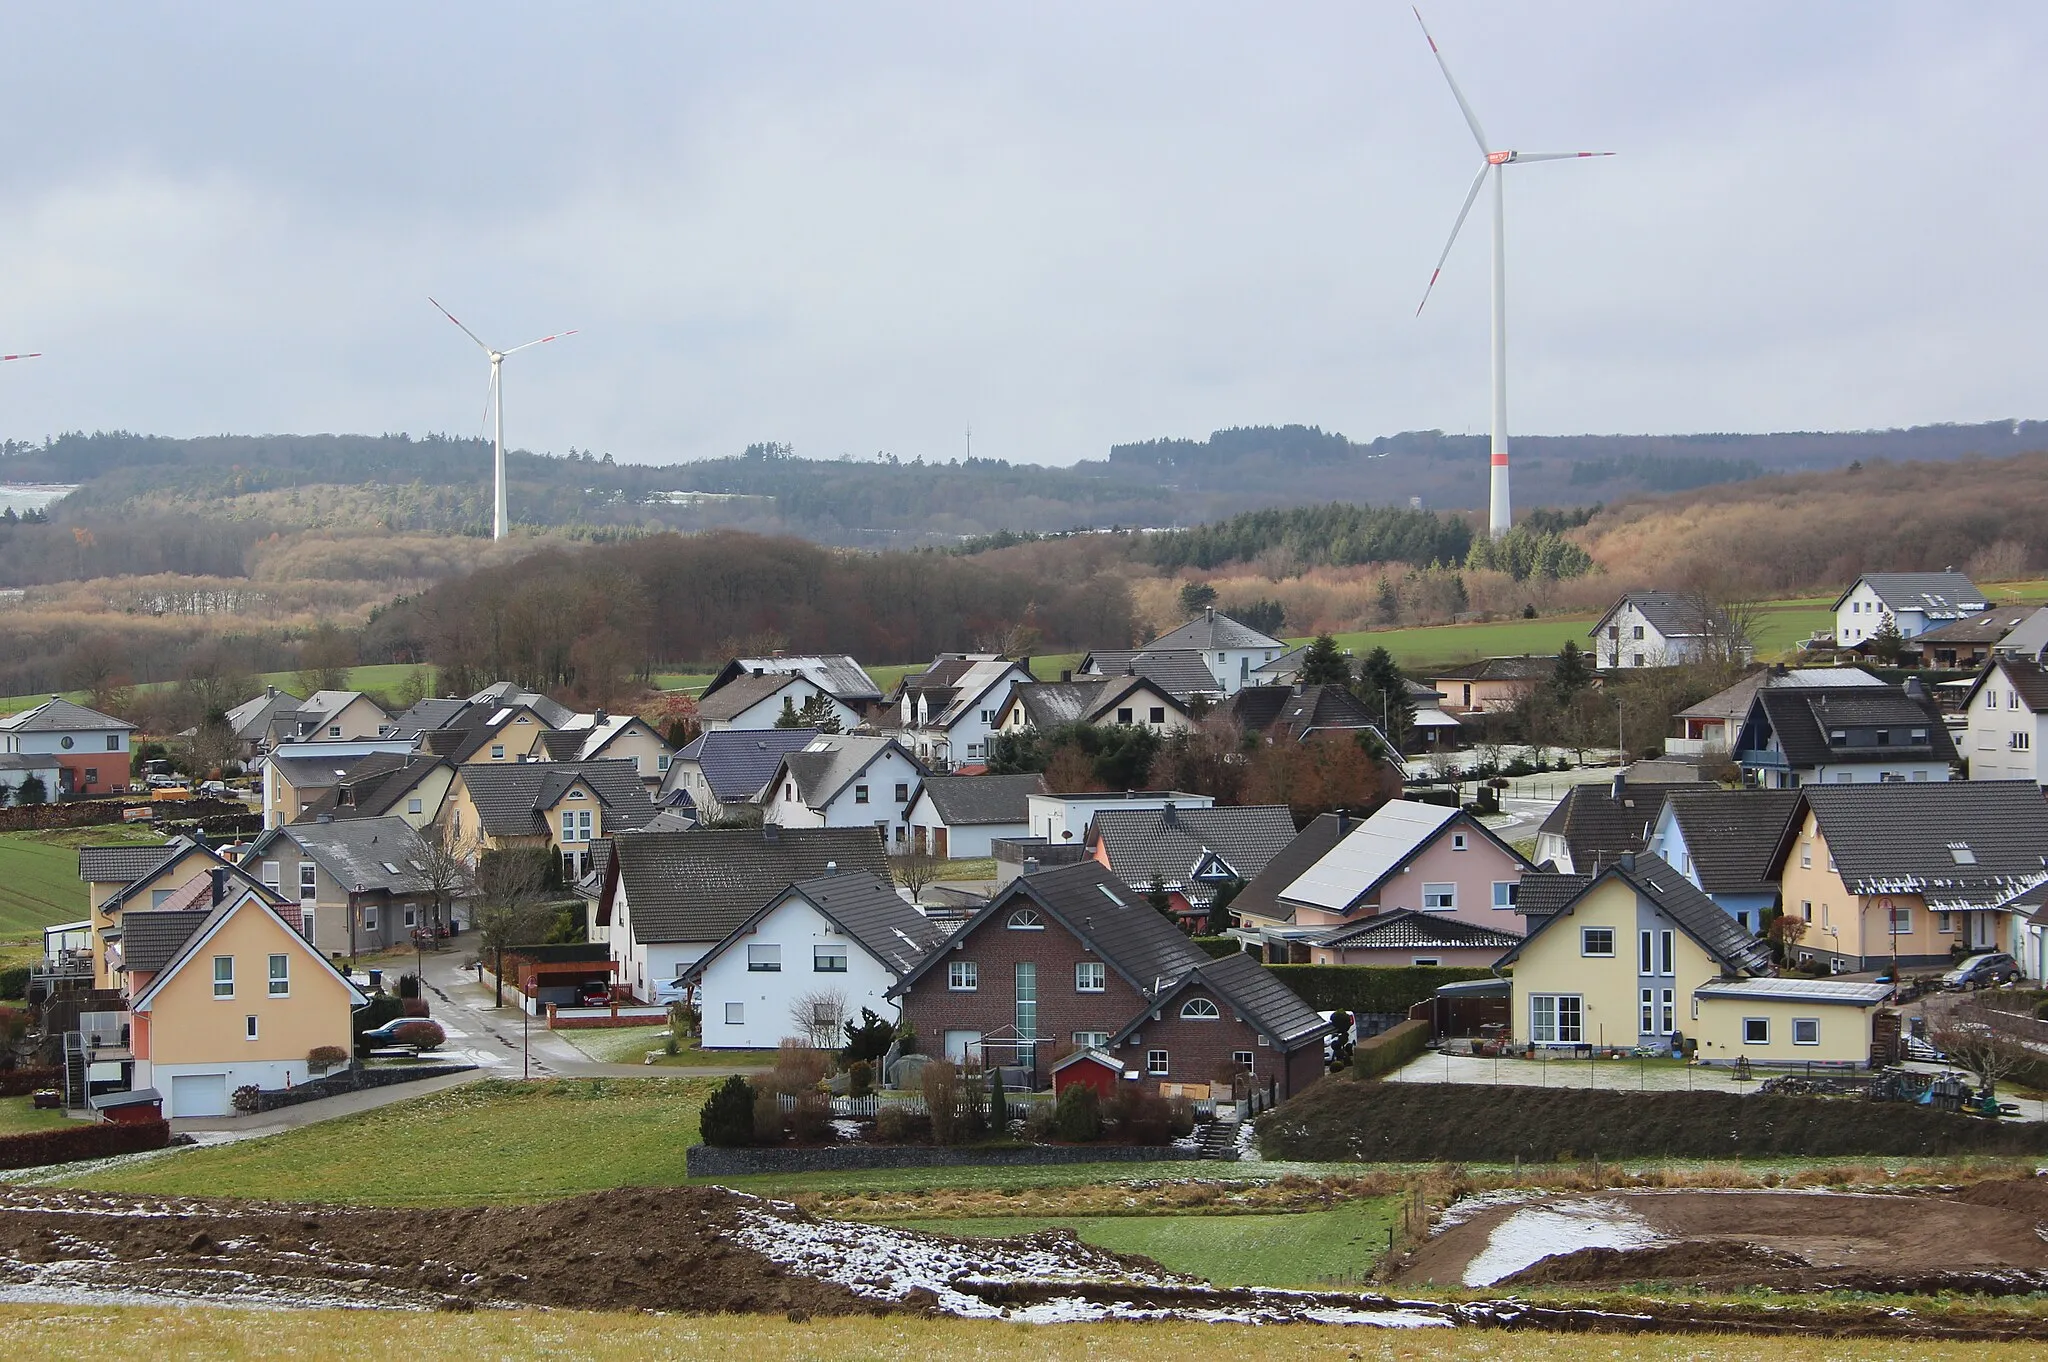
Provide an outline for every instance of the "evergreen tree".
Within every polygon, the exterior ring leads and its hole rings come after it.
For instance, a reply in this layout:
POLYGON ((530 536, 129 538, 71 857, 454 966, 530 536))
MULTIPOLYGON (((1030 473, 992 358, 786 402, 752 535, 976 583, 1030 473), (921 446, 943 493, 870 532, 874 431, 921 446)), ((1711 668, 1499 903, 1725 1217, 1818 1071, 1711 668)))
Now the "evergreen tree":
POLYGON ((1317 636, 1308 647, 1301 661, 1299 680, 1302 685, 1325 685, 1348 686, 1351 680, 1350 662, 1340 651, 1334 638, 1326 633, 1317 636))
POLYGON ((1893 617, 1887 612, 1872 637, 1872 651, 1875 659, 1887 666, 1896 666, 1903 652, 1904 639, 1893 617))
POLYGON ((1413 729, 1414 705, 1408 693, 1406 678, 1386 648, 1374 647, 1359 664, 1355 691, 1375 722, 1381 724, 1389 741, 1404 748, 1413 729))
POLYGON ((15 790, 15 802, 20 806, 40 805, 48 802, 49 792, 39 773, 30 773, 15 790))
POLYGON ((1582 692, 1593 684, 1595 677, 1590 661, 1574 641, 1567 640, 1560 651, 1549 683, 1554 697, 1561 706, 1568 706, 1582 692))
POLYGON ((1191 617, 1214 605, 1217 598, 1217 591, 1213 586, 1205 582, 1189 582, 1181 588, 1179 598, 1182 611, 1184 615, 1191 617))

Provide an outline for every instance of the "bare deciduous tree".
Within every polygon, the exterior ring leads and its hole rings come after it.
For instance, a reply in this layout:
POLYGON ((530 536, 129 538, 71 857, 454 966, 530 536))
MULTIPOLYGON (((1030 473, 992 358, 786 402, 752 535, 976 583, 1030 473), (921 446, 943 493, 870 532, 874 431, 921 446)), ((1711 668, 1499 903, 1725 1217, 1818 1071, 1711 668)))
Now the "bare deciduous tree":
POLYGON ((831 990, 816 990, 800 996, 791 1005, 791 1019, 798 1032, 813 1050, 835 1050, 840 1046, 847 1013, 847 1002, 844 993, 831 990))
POLYGON ((941 863, 927 849, 915 847, 909 851, 891 857, 890 861, 894 877, 899 884, 911 890, 913 899, 921 897, 922 891, 936 878, 941 863))
POLYGON ((1972 1000, 1960 1004, 1930 1028, 1930 1039, 1954 1061, 1976 1075, 1982 1088, 1995 1093, 2000 1080, 2032 1057, 2021 1041, 1999 1029, 2000 1014, 1980 1002, 1972 1000))
POLYGON ((498 977, 495 1006, 503 1006, 502 964, 505 952, 513 947, 540 942, 556 914, 546 895, 552 851, 543 850, 487 851, 480 859, 475 874, 476 898, 473 916, 483 950, 493 955, 498 977))
POLYGON ((447 825, 434 825, 417 832, 410 858, 429 887, 433 897, 430 926, 438 948, 440 929, 451 921, 453 904, 459 900, 470 897, 476 892, 475 876, 467 862, 457 851, 452 834, 447 825))

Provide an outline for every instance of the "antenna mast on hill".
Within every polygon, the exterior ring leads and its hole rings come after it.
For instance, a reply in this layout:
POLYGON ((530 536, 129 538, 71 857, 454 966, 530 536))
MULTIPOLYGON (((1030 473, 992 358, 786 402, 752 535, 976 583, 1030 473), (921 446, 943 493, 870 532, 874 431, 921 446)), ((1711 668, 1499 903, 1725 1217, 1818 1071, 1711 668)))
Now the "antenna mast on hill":
POLYGON ((495 418, 494 457, 494 496, 493 539, 502 541, 509 533, 502 403, 501 368, 503 360, 511 353, 579 333, 573 330, 548 335, 504 351, 496 350, 486 344, 430 296, 430 303, 484 351, 490 362, 489 403, 495 418))

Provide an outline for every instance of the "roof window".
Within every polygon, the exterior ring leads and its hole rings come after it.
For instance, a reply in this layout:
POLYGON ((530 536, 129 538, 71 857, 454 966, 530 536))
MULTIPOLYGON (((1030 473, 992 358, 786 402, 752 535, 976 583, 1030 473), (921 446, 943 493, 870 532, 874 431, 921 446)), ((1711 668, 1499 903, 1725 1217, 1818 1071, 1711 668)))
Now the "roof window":
POLYGON ((1972 848, 1965 842, 1950 842, 1948 846, 1948 850, 1955 864, 1962 865, 1972 865, 1977 864, 1977 858, 1972 848))

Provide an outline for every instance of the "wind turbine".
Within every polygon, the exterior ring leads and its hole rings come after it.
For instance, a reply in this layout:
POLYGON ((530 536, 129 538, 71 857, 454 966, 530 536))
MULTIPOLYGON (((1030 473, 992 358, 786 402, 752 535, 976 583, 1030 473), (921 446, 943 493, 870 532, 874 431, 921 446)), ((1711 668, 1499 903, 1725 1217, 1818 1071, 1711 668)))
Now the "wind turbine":
POLYGON ((430 303, 484 351, 490 362, 489 403, 495 416, 494 487, 493 539, 502 541, 508 534, 506 475, 502 403, 501 366, 506 357, 519 351, 578 333, 575 329, 549 335, 503 351, 495 350, 485 343, 430 296, 430 303))
POLYGON ((1492 180, 1491 361, 1492 392, 1491 472, 1488 525, 1491 536, 1498 538, 1511 528, 1506 386, 1505 250, 1503 172, 1510 164, 1610 156, 1612 152, 1533 153, 1493 149, 1417 9, 1417 20, 1483 157, 1418 309, 1418 317, 1489 174, 1492 180))

